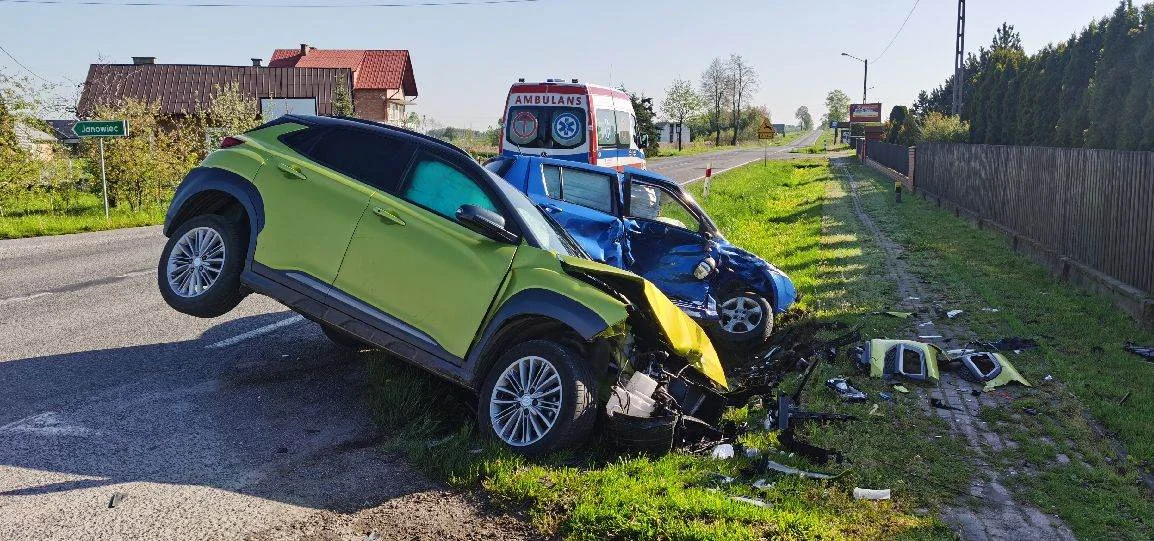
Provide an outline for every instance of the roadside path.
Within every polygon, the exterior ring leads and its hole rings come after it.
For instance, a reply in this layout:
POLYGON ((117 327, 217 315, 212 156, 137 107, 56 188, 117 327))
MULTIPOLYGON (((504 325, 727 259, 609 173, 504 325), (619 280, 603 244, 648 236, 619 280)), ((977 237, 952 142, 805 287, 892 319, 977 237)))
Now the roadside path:
MULTIPOLYGON (((1005 406, 989 392, 973 397, 970 392, 974 385, 943 369, 938 387, 929 391, 918 389, 920 402, 927 415, 936 414, 951 425, 951 430, 965 438, 971 452, 968 459, 975 473, 969 492, 974 504, 962 501, 943 509, 942 517, 962 539, 975 541, 990 540, 1025 541, 1076 540, 1073 532, 1058 517, 1046 514, 1036 507, 1014 499, 1002 480, 1005 474, 993 466, 987 450, 994 452, 1017 445, 1014 441, 1003 438, 978 416, 981 408, 996 408, 1005 406), (931 397, 938 398, 956 410, 931 408, 928 404, 931 397)), ((943 308, 941 297, 910 272, 904 261, 902 247, 890 239, 877 225, 861 205, 857 180, 849 170, 844 159, 833 159, 833 168, 847 186, 853 200, 855 214, 884 254, 887 268, 901 300, 894 310, 915 312, 915 336, 941 337, 923 340, 959 348, 977 337, 958 321, 934 322, 937 312, 943 308)))
POLYGON ((383 437, 362 401, 366 380, 365 356, 334 347, 313 325, 268 298, 252 294, 231 313, 215 319, 196 319, 168 309, 156 289, 156 263, 165 240, 158 226, 91 233, 0 241, 0 539, 235 539, 362 538, 376 530, 382 539, 432 539, 525 538, 531 534, 527 525, 509 517, 487 514, 475 500, 427 479, 404 461, 377 449, 383 437), (113 509, 108 504, 117 493, 124 497, 113 509))
POLYGON ((713 166, 713 176, 733 168, 760 160, 767 156, 770 161, 810 158, 816 156, 811 154, 791 153, 793 149, 812 146, 820 136, 822 130, 814 130, 785 145, 770 147, 765 151, 760 147, 740 148, 682 156, 655 158, 648 161, 647 168, 662 174, 683 185, 704 178, 706 168, 713 166))

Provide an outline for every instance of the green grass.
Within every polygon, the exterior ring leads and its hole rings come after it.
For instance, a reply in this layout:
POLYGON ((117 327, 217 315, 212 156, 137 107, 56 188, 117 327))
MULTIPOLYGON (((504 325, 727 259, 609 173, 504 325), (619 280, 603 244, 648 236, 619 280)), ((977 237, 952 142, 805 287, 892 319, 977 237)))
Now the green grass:
MULTIPOLYGON (((935 508, 964 490, 968 480, 960 443, 940 420, 922 415, 911 397, 882 405, 883 416, 869 416, 869 405, 846 406, 833 399, 818 382, 807 395, 807 406, 855 413, 864 420, 849 425, 811 428, 803 435, 822 445, 834 445, 849 457, 848 472, 834 482, 742 472, 747 460, 720 461, 678 453, 657 457, 623 455, 601 440, 570 454, 529 462, 475 438, 469 397, 417 370, 377 353, 370 364, 369 399, 381 425, 391 434, 387 447, 402 453, 429 475, 467 489, 481 488, 496 507, 524 513, 543 534, 575 539, 752 539, 768 537, 792 539, 950 539, 952 534, 936 517, 935 508), (854 486, 894 489, 894 499, 887 502, 856 502, 849 496, 854 486), (760 497, 771 504, 767 509, 729 499, 735 495, 760 497), (767 478, 774 485, 762 493, 750 485, 757 478, 767 478), (720 475, 737 478, 733 483, 722 483, 720 475)), ((862 249, 847 221, 850 217, 846 201, 823 161, 746 166, 714 177, 710 196, 702 201, 731 240, 765 257, 789 273, 806 295, 802 306, 820 319, 866 320, 867 332, 895 325, 891 320, 863 315, 885 305, 891 286, 871 273, 879 267, 876 256, 862 249)), ((801 458, 780 453, 773 433, 755 432, 742 437, 747 445, 761 449, 780 462, 814 469, 801 458)), ((748 406, 731 412, 731 418, 758 426, 766 411, 748 406)), ((824 368, 818 380, 853 369, 844 359, 824 368)), ((861 386, 876 391, 884 387, 862 379, 861 386)))
POLYGON ((4 206, 4 216, 0 216, 0 239, 5 239, 64 234, 162 224, 168 204, 154 204, 132 212, 126 205, 111 208, 109 219, 104 217, 103 203, 101 197, 81 192, 69 205, 56 205, 54 209, 51 201, 44 197, 28 197, 4 206))
POLYGON ((1003 469, 1019 471, 1019 475, 1005 477, 1018 493, 1046 511, 1060 515, 1080 537, 1091 539, 1154 539, 1154 509, 1148 492, 1137 482, 1140 469, 1149 471, 1154 449, 1154 366, 1122 351, 1125 340, 1154 345, 1154 334, 1146 332, 1103 298, 1083 292, 1050 276, 1042 267, 1012 252, 1006 238, 979 228, 918 198, 908 197, 902 205, 893 204, 892 180, 856 165, 852 174, 868 180, 863 195, 863 205, 889 238, 902 245, 911 271, 948 299, 950 308, 966 310, 961 321, 980 336, 992 340, 1007 336, 1037 338, 1042 347, 1012 357, 1015 366, 1038 388, 1015 401, 1009 411, 985 410, 986 419, 1019 444, 997 455, 997 462, 1003 469), (1042 380, 1052 374, 1053 382, 1042 380))
MULTIPOLYGON (((735 146, 726 144, 714 146, 711 141, 699 140, 691 142, 683 142, 681 151, 678 151, 675 144, 663 144, 656 158, 679 156, 688 156, 715 151, 730 150, 740 148, 759 148, 763 145, 762 141, 744 141, 735 146)), ((805 133, 799 131, 789 133, 784 136, 764 141, 765 146, 780 146, 790 143, 805 133)))

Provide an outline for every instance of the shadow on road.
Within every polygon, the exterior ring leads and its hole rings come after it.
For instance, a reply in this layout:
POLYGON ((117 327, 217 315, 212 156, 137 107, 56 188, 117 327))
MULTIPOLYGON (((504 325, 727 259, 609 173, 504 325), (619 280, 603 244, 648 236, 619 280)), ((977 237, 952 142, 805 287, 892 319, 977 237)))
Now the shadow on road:
POLYGON ((209 348, 213 343, 290 317, 288 312, 234 319, 212 328, 197 340, 82 352, 0 362, 0 466, 14 473, 0 477, 0 498, 40 495, 135 481, 208 487, 311 508, 350 512, 371 507, 398 496, 431 488, 431 483, 402 462, 375 449, 380 434, 362 400, 365 384, 365 363, 358 354, 332 345, 312 323, 301 322, 226 348, 209 348))

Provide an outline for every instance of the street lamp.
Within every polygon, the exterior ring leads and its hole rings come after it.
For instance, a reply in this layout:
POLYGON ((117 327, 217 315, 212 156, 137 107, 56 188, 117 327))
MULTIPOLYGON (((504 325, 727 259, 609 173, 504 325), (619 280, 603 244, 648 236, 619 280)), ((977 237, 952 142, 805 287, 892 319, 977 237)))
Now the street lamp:
POLYGON ((867 103, 867 98, 868 64, 868 60, 856 57, 845 52, 842 52, 841 55, 845 56, 863 63, 864 64, 863 85, 863 98, 862 103, 867 103))

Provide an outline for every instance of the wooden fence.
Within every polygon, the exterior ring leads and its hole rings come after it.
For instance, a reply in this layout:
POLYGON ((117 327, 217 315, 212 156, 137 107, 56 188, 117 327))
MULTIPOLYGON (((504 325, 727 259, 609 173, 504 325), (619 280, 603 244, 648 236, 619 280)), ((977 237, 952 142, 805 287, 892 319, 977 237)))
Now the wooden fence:
POLYGON ((974 215, 978 220, 992 223, 1014 236, 1015 246, 1020 236, 1048 252, 1056 260, 1068 259, 1139 290, 1148 296, 1154 294, 1154 152, 1143 152, 1062 148, 926 143, 917 146, 914 182, 917 190, 950 202, 974 215))
POLYGON ((891 144, 878 141, 871 141, 867 143, 867 156, 871 159, 903 175, 908 177, 909 153, 909 147, 903 145, 891 144))

